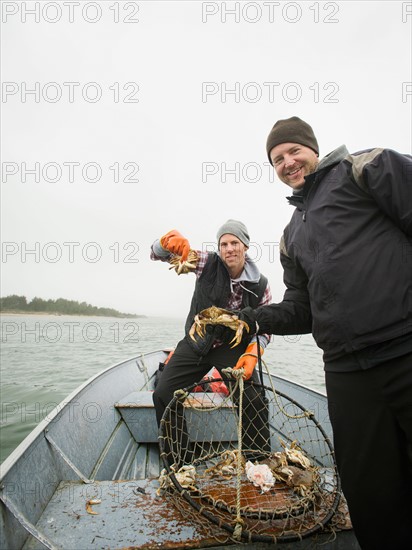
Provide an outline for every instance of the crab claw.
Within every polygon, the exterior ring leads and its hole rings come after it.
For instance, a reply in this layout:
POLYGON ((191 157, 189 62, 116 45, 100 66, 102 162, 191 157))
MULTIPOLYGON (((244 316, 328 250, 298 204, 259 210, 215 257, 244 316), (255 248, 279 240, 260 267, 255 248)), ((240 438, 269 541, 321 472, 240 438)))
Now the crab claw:
POLYGON ((91 499, 86 501, 86 512, 92 515, 97 515, 99 514, 92 509, 92 505, 98 504, 102 503, 100 499, 91 499))
POLYGON ((193 323, 190 329, 189 334, 190 338, 194 341, 196 341, 195 336, 194 338, 195 331, 197 327, 196 328, 196 323, 193 323))
POLYGON ((235 343, 229 347, 233 348, 235 347, 241 342, 242 338, 244 328, 248 332, 249 332, 249 328, 248 324, 243 321, 239 320, 238 321, 239 325, 233 338, 229 343, 230 344, 235 343))
POLYGON ((203 328, 199 320, 198 314, 194 317, 194 321, 191 328, 189 332, 189 336, 190 336, 192 340, 196 341, 195 337, 194 336, 195 332, 198 336, 203 337, 204 333, 203 328))

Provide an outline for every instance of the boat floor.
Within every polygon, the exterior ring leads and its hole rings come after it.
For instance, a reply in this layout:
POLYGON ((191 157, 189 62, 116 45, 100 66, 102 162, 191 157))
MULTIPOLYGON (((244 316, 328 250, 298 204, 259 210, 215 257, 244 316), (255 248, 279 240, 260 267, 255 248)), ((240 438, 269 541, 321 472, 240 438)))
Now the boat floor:
MULTIPOLYGON (((57 547, 67 550, 92 549, 150 549, 203 548, 216 549, 224 544, 228 548, 266 548, 275 546, 287 550, 307 550, 315 548, 341 550, 354 548, 350 533, 341 532, 337 540, 331 533, 319 534, 316 538, 276 545, 262 543, 234 545, 228 538, 228 533, 214 526, 205 529, 190 520, 190 509, 187 514, 174 507, 168 499, 157 494, 159 483, 157 479, 142 479, 144 480, 96 481, 89 485, 78 481, 62 481, 36 526, 43 535, 57 547), (89 510, 96 513, 91 515, 87 510, 87 500, 100 499, 100 504, 89 505, 89 510), (210 536, 205 534, 208 529, 210 536)), ((23 548, 27 550, 43 550, 45 546, 30 536, 23 548)))
MULTIPOLYGON (((96 481, 89 485, 79 482, 61 482, 52 499, 37 524, 37 529, 58 547, 66 549, 107 548, 174 548, 179 547, 194 548, 216 544, 216 539, 205 540, 205 535, 177 509, 172 507, 170 501, 156 494, 159 484, 155 478, 142 480, 112 481, 96 481), (96 514, 90 514, 87 510, 87 502, 91 499, 100 499, 100 504, 89 505, 88 509, 96 514)), ((43 549, 43 545, 31 536, 24 546, 25 550, 43 549)))

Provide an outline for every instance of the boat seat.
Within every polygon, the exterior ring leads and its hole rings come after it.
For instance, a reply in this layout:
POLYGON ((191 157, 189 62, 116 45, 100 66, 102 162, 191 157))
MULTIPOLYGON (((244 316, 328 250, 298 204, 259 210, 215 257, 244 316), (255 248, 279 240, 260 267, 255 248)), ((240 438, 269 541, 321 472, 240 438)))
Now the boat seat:
POLYGON ((119 402, 115 403, 115 407, 119 412, 137 443, 157 443, 158 439, 158 430, 154 406, 152 398, 153 391, 134 391, 127 395, 119 402))
MULTIPOLYGON (((195 441, 200 438, 205 438, 207 431, 208 436, 221 441, 237 441, 236 419, 231 402, 224 394, 201 392, 190 393, 184 405, 188 408, 186 416, 189 432, 189 439, 195 441), (195 403, 196 409, 205 409, 200 415, 190 411, 190 406, 195 403), (213 406, 221 405, 220 410, 208 410, 213 406), (226 421, 222 424, 222 410, 226 417, 226 421), (206 413, 208 416, 207 423, 204 417, 206 413)), ((154 391, 134 391, 127 395, 115 405, 133 436, 138 443, 154 443, 158 441, 158 429, 152 396, 154 391)))

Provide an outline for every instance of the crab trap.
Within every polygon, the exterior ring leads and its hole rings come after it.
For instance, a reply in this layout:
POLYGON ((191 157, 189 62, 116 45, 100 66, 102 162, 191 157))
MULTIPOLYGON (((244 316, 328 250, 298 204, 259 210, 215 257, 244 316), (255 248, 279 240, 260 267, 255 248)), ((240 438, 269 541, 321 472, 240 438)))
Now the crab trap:
POLYGON ((178 391, 164 412, 159 431, 159 444, 164 467, 160 477, 161 491, 174 495, 174 499, 183 499, 191 505, 193 519, 204 524, 206 519, 229 533, 233 541, 276 542, 299 540, 325 527, 338 508, 340 497, 340 485, 331 442, 312 412, 308 411, 293 399, 269 386, 239 379, 229 382, 224 378, 230 394, 199 392, 199 386, 205 388, 208 381, 178 391))

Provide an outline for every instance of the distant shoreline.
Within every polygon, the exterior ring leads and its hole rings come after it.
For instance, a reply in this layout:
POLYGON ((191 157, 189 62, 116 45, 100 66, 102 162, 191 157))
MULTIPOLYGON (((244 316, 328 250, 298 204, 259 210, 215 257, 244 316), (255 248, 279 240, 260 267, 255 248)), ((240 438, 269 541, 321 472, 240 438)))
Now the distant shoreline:
POLYGON ((18 311, 0 310, 0 316, 19 316, 26 315, 33 316, 31 315, 58 316, 85 317, 91 317, 114 318, 147 318, 147 315, 133 315, 129 314, 125 315, 109 315, 87 314, 82 314, 78 313, 74 314, 66 313, 55 312, 39 311, 18 311))

